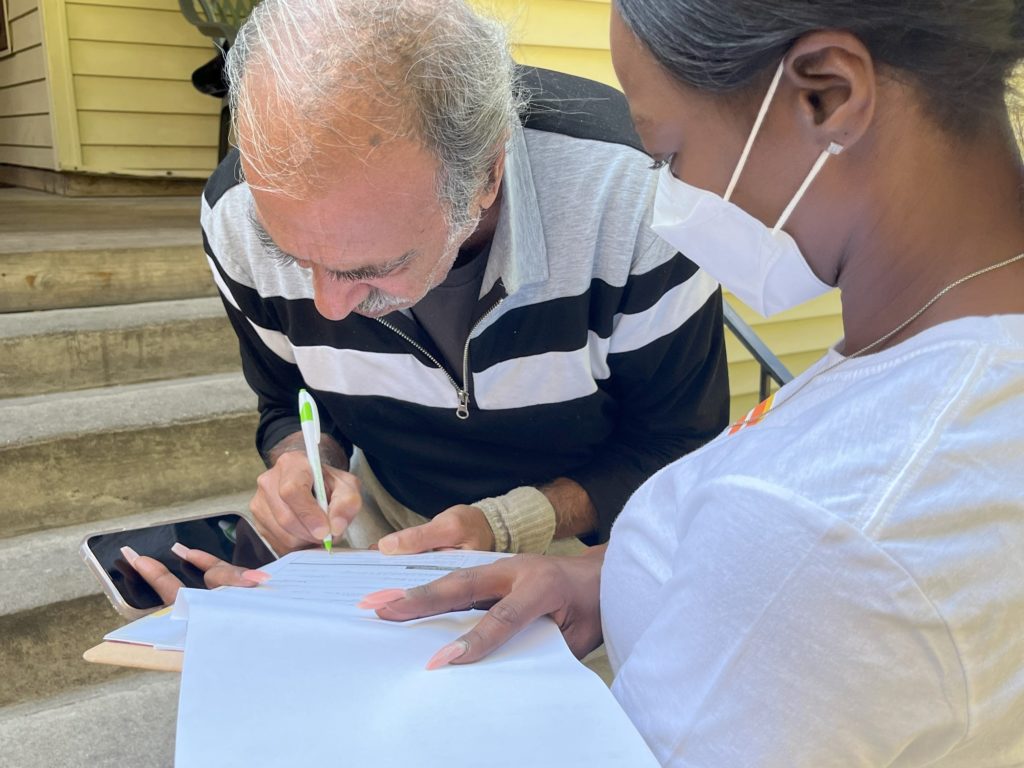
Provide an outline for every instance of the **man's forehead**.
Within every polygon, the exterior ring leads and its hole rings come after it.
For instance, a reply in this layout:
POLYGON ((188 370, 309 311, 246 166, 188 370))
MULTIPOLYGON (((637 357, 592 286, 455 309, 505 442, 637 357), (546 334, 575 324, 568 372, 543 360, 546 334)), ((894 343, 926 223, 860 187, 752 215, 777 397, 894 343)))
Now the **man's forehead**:
MULTIPOLYGON (((396 257, 370 263, 342 263, 332 260, 321 263, 340 278, 356 280, 385 276, 404 267, 420 255, 419 248, 410 248, 396 257)), ((292 253, 279 246, 263 224, 254 203, 249 206, 248 214, 251 225, 264 251, 271 257, 307 261, 315 260, 309 253, 292 253)))
POLYGON ((444 224, 445 218, 433 185, 426 185, 418 194, 397 184, 395 188, 355 184, 351 187, 329 189, 322 194, 299 198, 258 189, 251 190, 251 218, 258 223, 280 243, 296 239, 316 245, 319 240, 325 246, 359 246, 362 241, 388 240, 392 232, 429 232, 444 224))
POLYGON ((248 61, 239 91, 246 118, 242 125, 252 128, 262 141, 270 144, 290 142, 299 136, 317 143, 330 140, 337 146, 361 151, 414 134, 413 114, 408 105, 395 100, 391 95, 374 87, 374 79, 356 70, 346 73, 334 72, 342 77, 332 83, 329 98, 319 106, 316 120, 309 119, 309 98, 299 97, 289 89, 295 77, 304 80, 309 75, 296 68, 297 63, 288 57, 277 58, 272 65, 262 57, 256 55, 248 61))
POLYGON ((365 185, 380 186, 404 170, 409 176, 406 186, 417 183, 416 175, 424 176, 430 184, 438 170, 436 159, 412 134, 407 105, 382 104, 363 88, 338 87, 338 91, 314 118, 295 109, 306 108, 289 95, 276 92, 282 86, 280 76, 257 63, 246 72, 240 92, 236 128, 244 176, 251 186, 284 191, 294 196, 322 193, 332 185, 358 188, 365 185))
POLYGON ((335 182, 323 190, 298 197, 264 188, 257 184, 251 188, 250 220, 265 249, 272 253, 278 251, 297 259, 317 263, 336 271, 362 270, 385 267, 396 261, 407 260, 423 249, 432 251, 447 235, 447 220, 438 199, 434 179, 430 172, 417 174, 412 168, 408 173, 376 174, 350 173, 342 183, 335 182))

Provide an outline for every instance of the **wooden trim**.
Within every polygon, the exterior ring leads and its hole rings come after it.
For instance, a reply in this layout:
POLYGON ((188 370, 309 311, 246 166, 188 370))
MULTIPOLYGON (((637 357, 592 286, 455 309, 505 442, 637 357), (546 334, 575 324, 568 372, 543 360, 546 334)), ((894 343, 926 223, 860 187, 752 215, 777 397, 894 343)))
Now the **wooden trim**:
POLYGON ((82 166, 77 108, 71 71, 67 18, 64 0, 40 0, 39 10, 43 27, 43 41, 47 64, 47 82, 50 90, 52 131, 55 145, 56 170, 79 170, 82 166))
POLYGON ((10 28, 10 12, 8 6, 8 0, 0 0, 0 56, 5 56, 13 53, 12 38, 10 28))
POLYGON ((0 184, 38 190, 73 197, 169 196, 199 197, 204 185, 203 179, 137 177, 58 172, 37 168, 32 168, 0 163, 0 184))

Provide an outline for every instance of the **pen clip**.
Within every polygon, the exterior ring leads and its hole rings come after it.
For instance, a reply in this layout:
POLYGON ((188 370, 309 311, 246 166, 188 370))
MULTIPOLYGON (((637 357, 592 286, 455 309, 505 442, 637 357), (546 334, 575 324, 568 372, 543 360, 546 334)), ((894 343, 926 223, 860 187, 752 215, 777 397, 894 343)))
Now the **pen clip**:
POLYGON ((317 406, 315 401, 309 393, 303 388, 299 390, 299 402, 300 424, 309 424, 312 430, 313 440, 315 444, 319 445, 321 438, 321 426, 317 406))

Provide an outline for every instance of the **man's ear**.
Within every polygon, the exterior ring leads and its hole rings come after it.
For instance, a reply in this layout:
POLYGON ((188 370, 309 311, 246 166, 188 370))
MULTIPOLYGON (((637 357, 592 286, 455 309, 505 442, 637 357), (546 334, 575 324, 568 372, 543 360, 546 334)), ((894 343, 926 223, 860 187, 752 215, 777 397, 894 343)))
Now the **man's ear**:
POLYGON ((785 75, 798 94, 799 121, 804 129, 819 136, 822 146, 834 141, 849 150, 867 131, 876 112, 877 86, 874 60, 865 45, 853 34, 837 31, 822 31, 808 34, 798 40, 786 56, 785 75))
POLYGON ((506 150, 502 147, 489 172, 488 183, 485 189, 478 200, 481 210, 487 210, 493 205, 500 189, 501 183, 503 177, 506 155, 506 150))

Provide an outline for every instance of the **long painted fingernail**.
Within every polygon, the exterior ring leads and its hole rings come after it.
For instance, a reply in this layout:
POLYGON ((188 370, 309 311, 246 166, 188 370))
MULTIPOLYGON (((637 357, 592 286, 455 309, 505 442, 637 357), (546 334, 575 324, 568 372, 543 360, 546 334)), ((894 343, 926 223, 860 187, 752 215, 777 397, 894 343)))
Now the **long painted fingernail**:
POLYGON ((120 548, 122 554, 128 562, 129 564, 134 565, 135 561, 139 558, 139 554, 135 550, 128 546, 124 546, 120 548))
POLYGON ((256 582, 257 584, 265 582, 271 578, 271 574, 265 572, 260 570, 246 570, 242 572, 242 577, 250 581, 256 582))
POLYGON ((187 560, 191 550, 187 547, 179 542, 175 542, 171 547, 171 551, 178 556, 183 559, 187 560))
POLYGON ((376 609, 396 600, 406 596, 406 591, 402 589, 392 588, 382 590, 366 595, 357 605, 358 608, 365 609, 376 609))
POLYGON ((463 640, 457 640, 441 648, 428 662, 426 666, 426 670, 434 670, 447 665, 465 654, 469 648, 468 644, 463 640))
POLYGON ((388 554, 394 553, 397 549, 399 545, 398 537, 392 534, 381 539, 378 543, 378 548, 381 553, 388 554))

